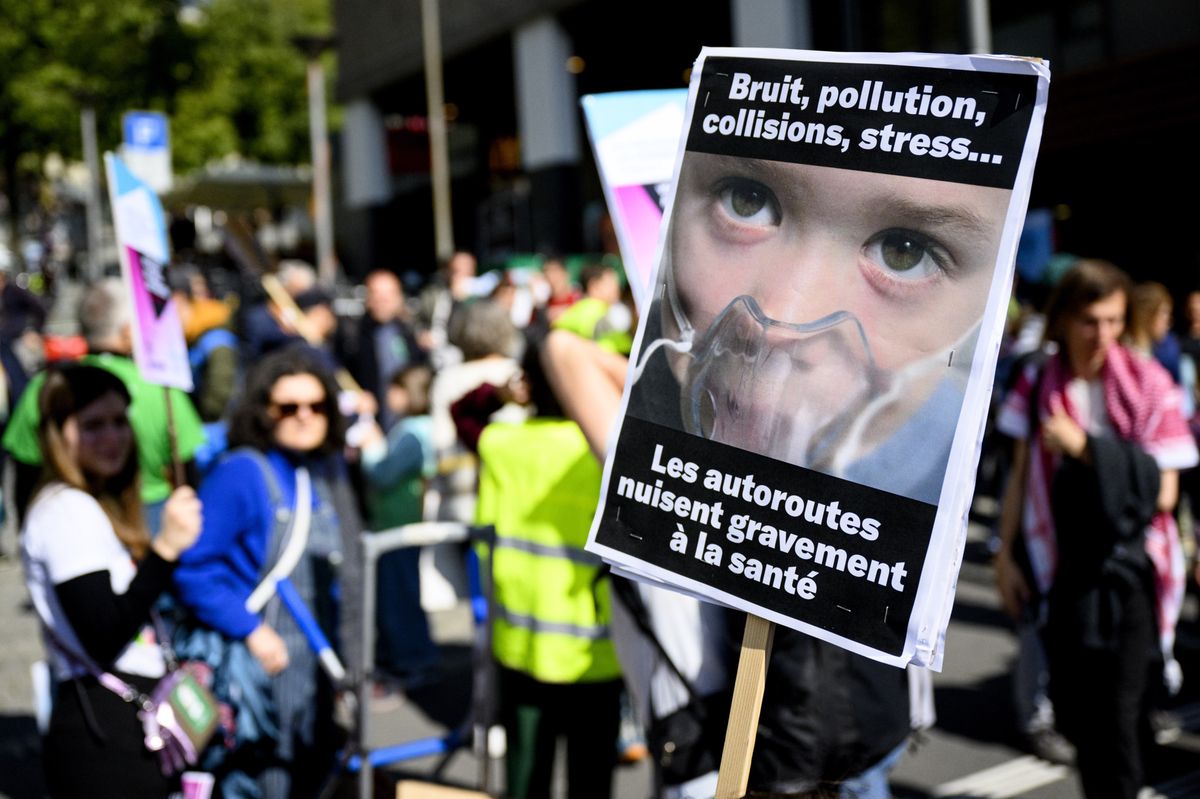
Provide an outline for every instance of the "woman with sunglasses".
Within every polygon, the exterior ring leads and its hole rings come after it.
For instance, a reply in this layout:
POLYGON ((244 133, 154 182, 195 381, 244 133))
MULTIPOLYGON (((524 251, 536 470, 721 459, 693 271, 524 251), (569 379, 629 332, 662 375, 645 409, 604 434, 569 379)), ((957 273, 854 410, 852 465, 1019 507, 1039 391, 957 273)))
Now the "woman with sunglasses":
MULTIPOLYGON (((259 741, 239 748, 217 768, 225 796, 260 795, 266 798, 311 795, 332 766, 332 688, 293 616, 274 595, 260 610, 249 599, 280 560, 296 562, 287 575, 330 639, 339 628, 347 641, 355 641, 357 596, 356 543, 361 526, 341 457, 345 423, 337 410, 337 388, 331 376, 307 348, 297 346, 269 355, 249 374, 244 392, 232 414, 229 437, 231 452, 206 479, 199 494, 212 504, 198 542, 182 561, 175 578, 180 599, 202 625, 212 628, 236 649, 244 645, 252 674, 237 676, 242 697, 254 692, 255 683, 270 685, 265 697, 277 709, 278 731, 272 730, 269 714, 259 741), (258 783, 259 794, 238 790, 249 778, 258 783), (303 513, 296 500, 309 493, 311 512, 303 513), (303 547, 299 559, 284 553, 303 547)), ((237 729, 238 743, 245 743, 247 730, 237 729)), ((238 709, 238 726, 244 727, 244 712, 238 709)))

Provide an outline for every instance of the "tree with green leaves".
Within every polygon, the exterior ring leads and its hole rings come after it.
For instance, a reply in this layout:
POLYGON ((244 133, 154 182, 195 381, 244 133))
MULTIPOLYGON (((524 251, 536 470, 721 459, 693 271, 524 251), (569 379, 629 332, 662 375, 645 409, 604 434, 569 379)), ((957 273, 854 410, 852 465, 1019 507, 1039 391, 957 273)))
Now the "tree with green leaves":
POLYGON ((45 154, 56 151, 71 159, 81 156, 80 109, 87 103, 97 108, 101 144, 111 147, 120 137, 120 111, 131 108, 166 108, 180 84, 179 66, 190 62, 193 41, 179 26, 175 4, 145 0, 91 0, 65 3, 52 0, 0 0, 0 63, 4 64, 4 80, 0 82, 0 151, 5 189, 13 202, 19 199, 18 185, 22 172, 35 175, 45 154))
POLYGON ((329 32, 330 0, 0 0, 0 63, 5 66, 0 88, 0 187, 15 201, 21 176, 36 176, 45 155, 54 151, 69 159, 81 158, 80 110, 86 103, 96 107, 100 149, 115 149, 121 139, 121 114, 132 109, 162 110, 170 116, 174 169, 181 174, 231 154, 272 164, 309 161, 304 55, 291 42, 297 35, 329 32))
POLYGON ((173 146, 176 172, 182 172, 234 153, 255 161, 279 164, 308 162, 310 157, 305 78, 305 57, 291 42, 296 36, 330 31, 328 0, 216 0, 204 5, 201 19, 192 29, 197 42, 194 79, 188 81, 177 94, 172 115, 173 146))

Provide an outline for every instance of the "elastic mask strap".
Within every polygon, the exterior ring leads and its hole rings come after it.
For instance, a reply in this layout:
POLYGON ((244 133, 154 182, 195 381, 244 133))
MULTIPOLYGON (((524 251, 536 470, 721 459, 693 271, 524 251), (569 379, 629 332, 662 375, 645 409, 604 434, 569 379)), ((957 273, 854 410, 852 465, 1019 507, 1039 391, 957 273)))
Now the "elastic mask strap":
POLYGON ((853 422, 843 445, 834 458, 831 465, 835 474, 840 474, 857 458, 861 456, 865 446, 864 442, 876 425, 876 421, 893 405, 904 401, 913 386, 924 378, 953 380, 957 387, 963 390, 970 375, 979 329, 977 324, 953 344, 928 356, 919 359, 889 374, 885 391, 874 396, 853 422))

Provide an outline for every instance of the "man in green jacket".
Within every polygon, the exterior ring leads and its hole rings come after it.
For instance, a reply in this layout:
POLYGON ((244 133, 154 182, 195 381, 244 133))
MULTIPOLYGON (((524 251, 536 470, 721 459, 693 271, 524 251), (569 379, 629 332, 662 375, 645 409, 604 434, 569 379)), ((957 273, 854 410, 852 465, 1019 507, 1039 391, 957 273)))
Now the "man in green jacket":
MULTIPOLYGON (((157 532, 161 509, 172 488, 169 473, 172 457, 168 423, 167 397, 170 396, 178 457, 187 464, 204 439, 201 420, 186 393, 145 382, 132 358, 132 310, 122 283, 118 278, 106 278, 88 287, 80 303, 79 321, 90 352, 81 362, 103 368, 117 375, 129 390, 132 400, 128 413, 135 436, 140 473, 142 498, 151 535, 157 532)), ((37 400, 45 377, 42 373, 33 378, 13 411, 3 438, 3 447, 13 458, 16 471, 16 500, 18 515, 23 516, 40 476, 42 457, 38 444, 39 409, 37 400)))

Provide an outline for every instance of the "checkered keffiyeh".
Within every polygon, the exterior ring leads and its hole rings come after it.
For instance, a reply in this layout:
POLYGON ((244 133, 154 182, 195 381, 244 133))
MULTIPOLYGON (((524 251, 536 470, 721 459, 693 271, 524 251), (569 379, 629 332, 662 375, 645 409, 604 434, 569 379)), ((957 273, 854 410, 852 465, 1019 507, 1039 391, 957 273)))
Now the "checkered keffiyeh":
MULTIPOLYGON (((1156 460, 1161 470, 1174 470, 1192 467, 1199 460, 1195 441, 1181 412, 1181 393, 1167 372, 1156 362, 1116 345, 1108 351, 1101 375, 1105 407, 1115 433, 1124 440, 1133 441, 1156 460)), ((1057 549, 1050 503, 1050 487, 1060 459, 1041 445, 1041 437, 1028 430, 1029 422, 1028 401, 1038 383, 1036 367, 1027 368, 1003 406, 999 423, 1001 430, 1031 440, 1023 529, 1036 581, 1043 594, 1050 588, 1057 566, 1057 549)), ((1155 514, 1146 532, 1145 549, 1155 571, 1157 612, 1164 650, 1170 652, 1185 587, 1183 556, 1175 520, 1168 511, 1155 514)), ((1046 361, 1039 389, 1037 419, 1048 418, 1061 409, 1082 426, 1086 423, 1065 390, 1072 376, 1063 354, 1046 361)))

